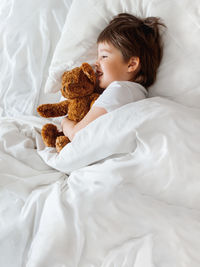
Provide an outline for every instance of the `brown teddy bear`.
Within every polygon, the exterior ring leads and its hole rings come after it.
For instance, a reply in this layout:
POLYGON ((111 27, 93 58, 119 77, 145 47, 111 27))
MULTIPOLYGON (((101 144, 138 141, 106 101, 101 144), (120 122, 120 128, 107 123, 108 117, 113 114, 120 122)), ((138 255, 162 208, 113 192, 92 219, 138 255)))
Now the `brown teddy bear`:
MULTIPOLYGON (((95 92, 96 84, 96 76, 94 71, 91 66, 87 63, 83 63, 80 67, 77 67, 69 71, 64 72, 62 76, 62 85, 61 92, 63 96, 68 99, 59 103, 51 104, 43 104, 38 106, 37 110, 40 116, 48 118, 51 117, 56 117, 63 116, 67 114, 68 118, 73 121, 78 122, 87 114, 90 109, 92 105, 98 97, 99 93, 95 92)), ((41 134, 45 145, 49 147, 56 147, 57 152, 60 152, 63 147, 71 141, 62 133, 58 131, 57 127, 53 124, 45 124, 42 129, 41 134)))

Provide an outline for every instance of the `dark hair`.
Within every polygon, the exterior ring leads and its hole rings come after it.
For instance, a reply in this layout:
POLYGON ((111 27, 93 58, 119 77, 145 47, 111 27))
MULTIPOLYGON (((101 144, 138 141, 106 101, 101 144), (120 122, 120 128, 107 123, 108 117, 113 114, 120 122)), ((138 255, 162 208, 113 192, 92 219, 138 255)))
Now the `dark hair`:
POLYGON ((124 59, 127 63, 132 56, 139 57, 140 61, 140 67, 134 78, 134 81, 139 83, 146 88, 153 84, 156 78, 156 73, 161 61, 163 52, 163 47, 159 31, 159 26, 165 26, 158 17, 148 17, 143 19, 126 13, 122 13, 117 15, 114 19, 110 21, 109 25, 101 32, 97 40, 97 43, 106 42, 110 42, 117 48, 121 51, 124 59))

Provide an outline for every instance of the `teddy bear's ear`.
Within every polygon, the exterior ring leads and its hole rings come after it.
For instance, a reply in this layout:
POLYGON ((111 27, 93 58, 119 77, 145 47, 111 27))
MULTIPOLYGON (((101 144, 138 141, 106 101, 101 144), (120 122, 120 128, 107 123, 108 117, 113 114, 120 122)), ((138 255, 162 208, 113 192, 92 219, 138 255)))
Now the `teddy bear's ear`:
POLYGON ((91 66, 87 63, 83 63, 81 66, 81 68, 84 73, 89 79, 94 85, 96 82, 96 76, 94 71, 91 66))
POLYGON ((67 76, 69 72, 70 71, 66 71, 62 74, 62 78, 63 80, 66 76, 67 78, 67 76))

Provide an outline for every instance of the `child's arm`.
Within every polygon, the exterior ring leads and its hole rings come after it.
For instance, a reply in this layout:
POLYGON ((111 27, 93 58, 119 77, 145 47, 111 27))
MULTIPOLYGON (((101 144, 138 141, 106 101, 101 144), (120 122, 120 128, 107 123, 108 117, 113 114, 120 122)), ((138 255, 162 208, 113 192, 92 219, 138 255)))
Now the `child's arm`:
POLYGON ((107 112, 104 108, 98 107, 92 107, 88 113, 86 115, 81 121, 77 123, 66 118, 62 119, 61 124, 63 131, 64 134, 72 141, 72 140, 77 132, 88 125, 91 122, 96 119, 100 116, 107 113, 107 112))

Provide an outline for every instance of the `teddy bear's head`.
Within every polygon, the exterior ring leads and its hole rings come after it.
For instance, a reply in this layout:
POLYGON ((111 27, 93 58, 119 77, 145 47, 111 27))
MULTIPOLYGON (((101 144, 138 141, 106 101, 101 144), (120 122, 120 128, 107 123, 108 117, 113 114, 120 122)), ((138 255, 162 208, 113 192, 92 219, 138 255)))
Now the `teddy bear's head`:
POLYGON ((87 63, 82 63, 81 67, 77 67, 69 71, 67 71, 63 74, 62 79, 62 85, 61 92, 64 97, 68 99, 72 99, 74 98, 81 97, 92 94, 93 93, 96 82, 96 76, 94 71, 91 66, 87 63))

